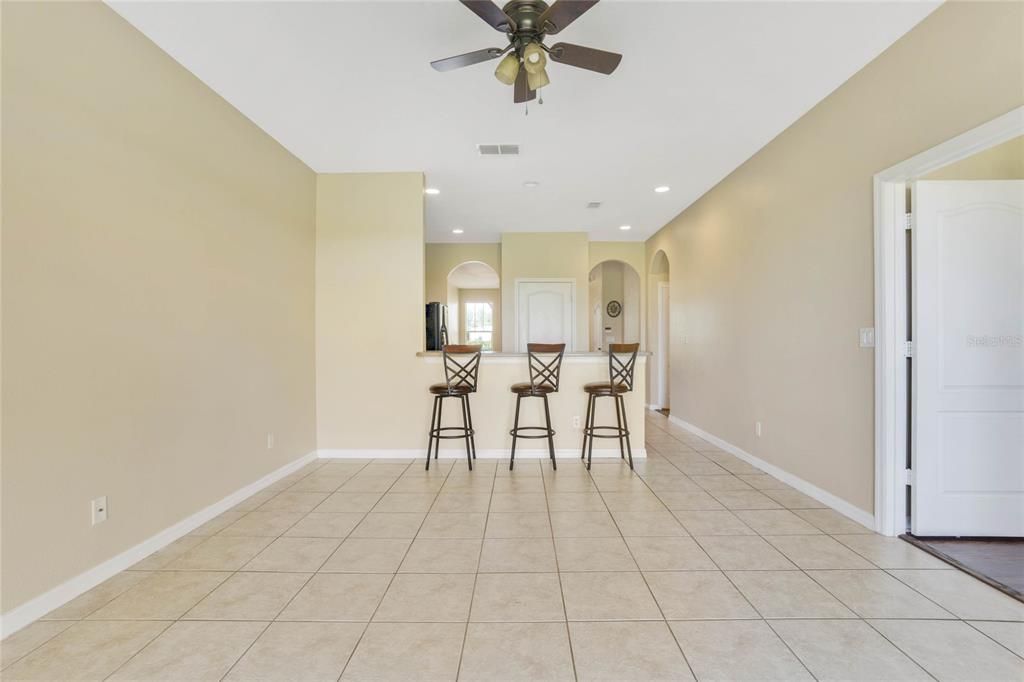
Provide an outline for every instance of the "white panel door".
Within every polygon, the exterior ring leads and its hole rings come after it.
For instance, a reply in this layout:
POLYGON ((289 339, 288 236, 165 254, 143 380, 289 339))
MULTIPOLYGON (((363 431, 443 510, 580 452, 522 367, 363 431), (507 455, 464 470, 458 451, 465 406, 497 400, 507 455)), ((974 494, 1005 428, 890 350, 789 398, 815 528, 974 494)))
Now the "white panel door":
POLYGON ((575 283, 570 281, 517 281, 517 352, 526 352, 527 343, 565 343, 568 351, 574 350, 575 310, 575 283))
POLYGON ((1024 181, 916 182, 913 199, 913 369, 912 533, 923 536, 1024 536, 1024 181))

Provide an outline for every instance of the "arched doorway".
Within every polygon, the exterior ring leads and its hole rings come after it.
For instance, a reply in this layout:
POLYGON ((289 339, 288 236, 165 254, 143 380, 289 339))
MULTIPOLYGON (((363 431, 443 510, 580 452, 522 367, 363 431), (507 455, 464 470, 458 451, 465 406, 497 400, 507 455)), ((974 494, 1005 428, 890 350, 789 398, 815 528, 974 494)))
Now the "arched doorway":
POLYGON ((501 351, 501 318, 500 279, 498 274, 491 266, 479 261, 467 261, 450 270, 447 279, 447 326, 449 343, 481 344, 485 351, 501 351))
POLYGON ((649 333, 650 341, 649 345, 652 355, 649 365, 650 373, 648 404, 653 408, 668 414, 671 402, 670 389, 669 347, 670 343, 670 267, 665 251, 659 250, 654 256, 649 270, 648 299, 651 311, 649 333))
POLYGON ((588 288, 589 351, 605 351, 609 343, 635 343, 641 340, 641 284, 639 275, 633 267, 623 261, 607 260, 597 264, 590 270, 588 288))

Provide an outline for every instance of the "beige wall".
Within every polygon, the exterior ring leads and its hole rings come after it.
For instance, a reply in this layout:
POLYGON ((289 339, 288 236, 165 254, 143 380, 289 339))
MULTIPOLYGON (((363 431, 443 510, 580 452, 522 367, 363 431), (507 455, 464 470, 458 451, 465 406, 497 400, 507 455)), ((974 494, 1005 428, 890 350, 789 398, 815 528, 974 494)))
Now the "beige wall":
MULTIPOLYGON (((643 242, 588 242, 586 233, 510 233, 502 235, 502 244, 477 243, 467 244, 426 244, 426 276, 425 285, 426 301, 445 301, 451 298, 447 285, 447 276, 456 266, 469 261, 479 261, 489 265, 501 274, 502 312, 503 320, 514 321, 515 278, 551 277, 577 279, 577 349, 588 350, 590 337, 589 286, 589 271, 600 263, 611 260, 624 262, 634 268, 642 281, 645 268, 645 247, 643 242)), ((515 347, 514 324, 506 322, 501 339, 504 349, 513 351, 515 347)), ((646 305, 646 293, 641 286, 640 320, 646 305)), ((645 336, 645 325, 640 321, 641 338, 645 336)))
POLYGON ((671 266, 671 413, 868 511, 873 510, 873 354, 858 347, 858 328, 873 325, 872 174, 1024 104, 1024 3, 951 3, 944 5, 651 238, 647 244, 648 259, 664 248, 671 266), (754 421, 763 421, 763 437, 754 436, 754 421))
POLYGON ((314 174, 103 4, 2 3, 3 257, 2 611, 9 610, 142 541, 315 448, 313 338, 314 174), (108 496, 109 520, 90 526, 90 499, 108 496), (267 432, 275 433, 275 448, 267 449, 267 432))
POLYGON ((422 405, 429 403, 425 392, 409 389, 419 365, 415 354, 424 347, 424 248, 423 175, 419 173, 375 173, 318 175, 316 207, 316 329, 317 425, 319 449, 397 448, 419 443, 420 430, 411 416, 422 412, 422 405))
POLYGON ((501 246, 495 243, 446 244, 425 244, 425 302, 438 301, 445 302, 447 295, 447 279, 452 270, 462 263, 474 261, 484 262, 497 272, 501 273, 501 246))
POLYGON ((944 167, 928 175, 923 179, 932 180, 981 180, 1004 179, 1024 179, 1024 136, 1019 136, 1001 144, 944 167))
POLYGON ((502 235, 501 256, 501 280, 503 319, 503 347, 507 353, 516 349, 515 308, 516 280, 522 278, 570 278, 575 280, 576 290, 576 315, 575 350, 584 351, 588 350, 588 337, 587 299, 589 267, 589 252, 587 234, 583 232, 564 232, 560 233, 506 233, 502 235))
POLYGON ((646 249, 645 242, 589 242, 588 249, 589 264, 591 268, 604 261, 613 260, 621 261, 630 265, 642 279, 646 270, 646 249))

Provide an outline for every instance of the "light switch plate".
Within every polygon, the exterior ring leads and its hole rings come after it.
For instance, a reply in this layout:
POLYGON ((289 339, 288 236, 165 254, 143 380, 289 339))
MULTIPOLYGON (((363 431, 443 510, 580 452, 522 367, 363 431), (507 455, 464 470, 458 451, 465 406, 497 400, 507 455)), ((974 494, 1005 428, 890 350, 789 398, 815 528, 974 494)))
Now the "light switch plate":
POLYGON ((871 348, 875 347, 875 329, 873 328, 861 328, 859 331, 859 344, 861 348, 871 348))

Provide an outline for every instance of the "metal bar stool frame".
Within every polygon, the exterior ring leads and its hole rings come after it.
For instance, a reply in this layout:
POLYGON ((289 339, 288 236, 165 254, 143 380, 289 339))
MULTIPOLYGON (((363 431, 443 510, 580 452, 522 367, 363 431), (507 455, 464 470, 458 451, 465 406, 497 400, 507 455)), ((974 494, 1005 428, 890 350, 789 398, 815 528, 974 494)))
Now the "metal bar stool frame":
POLYGON ((561 362, 564 356, 565 344, 531 343, 527 345, 530 384, 514 384, 510 389, 517 395, 513 429, 509 430, 512 437, 509 470, 513 470, 517 438, 540 439, 546 438, 548 442, 549 452, 553 470, 557 470, 553 438, 556 432, 551 426, 548 395, 558 391, 559 386, 561 362), (545 417, 545 426, 519 426, 519 419, 521 400, 530 397, 542 398, 545 417))
POLYGON ((630 470, 634 468, 624 398, 624 394, 633 390, 634 370, 639 347, 638 343, 632 344, 610 344, 608 353, 609 361, 609 381, 607 385, 588 384, 584 387, 588 394, 588 403, 585 422, 581 459, 586 458, 586 469, 591 469, 593 443, 593 438, 615 438, 619 440, 620 457, 624 459, 628 456, 630 470), (609 397, 614 398, 617 424, 613 426, 595 425, 597 399, 601 397, 609 397))
POLYGON ((438 459, 441 439, 464 439, 466 444, 467 463, 471 472, 476 454, 475 438, 469 396, 476 392, 482 347, 478 345, 449 345, 442 346, 442 356, 445 375, 445 383, 432 385, 430 389, 434 397, 425 467, 429 472, 432 449, 434 460, 438 459), (459 398, 462 414, 463 426, 454 426, 442 427, 443 401, 448 398, 459 398))

